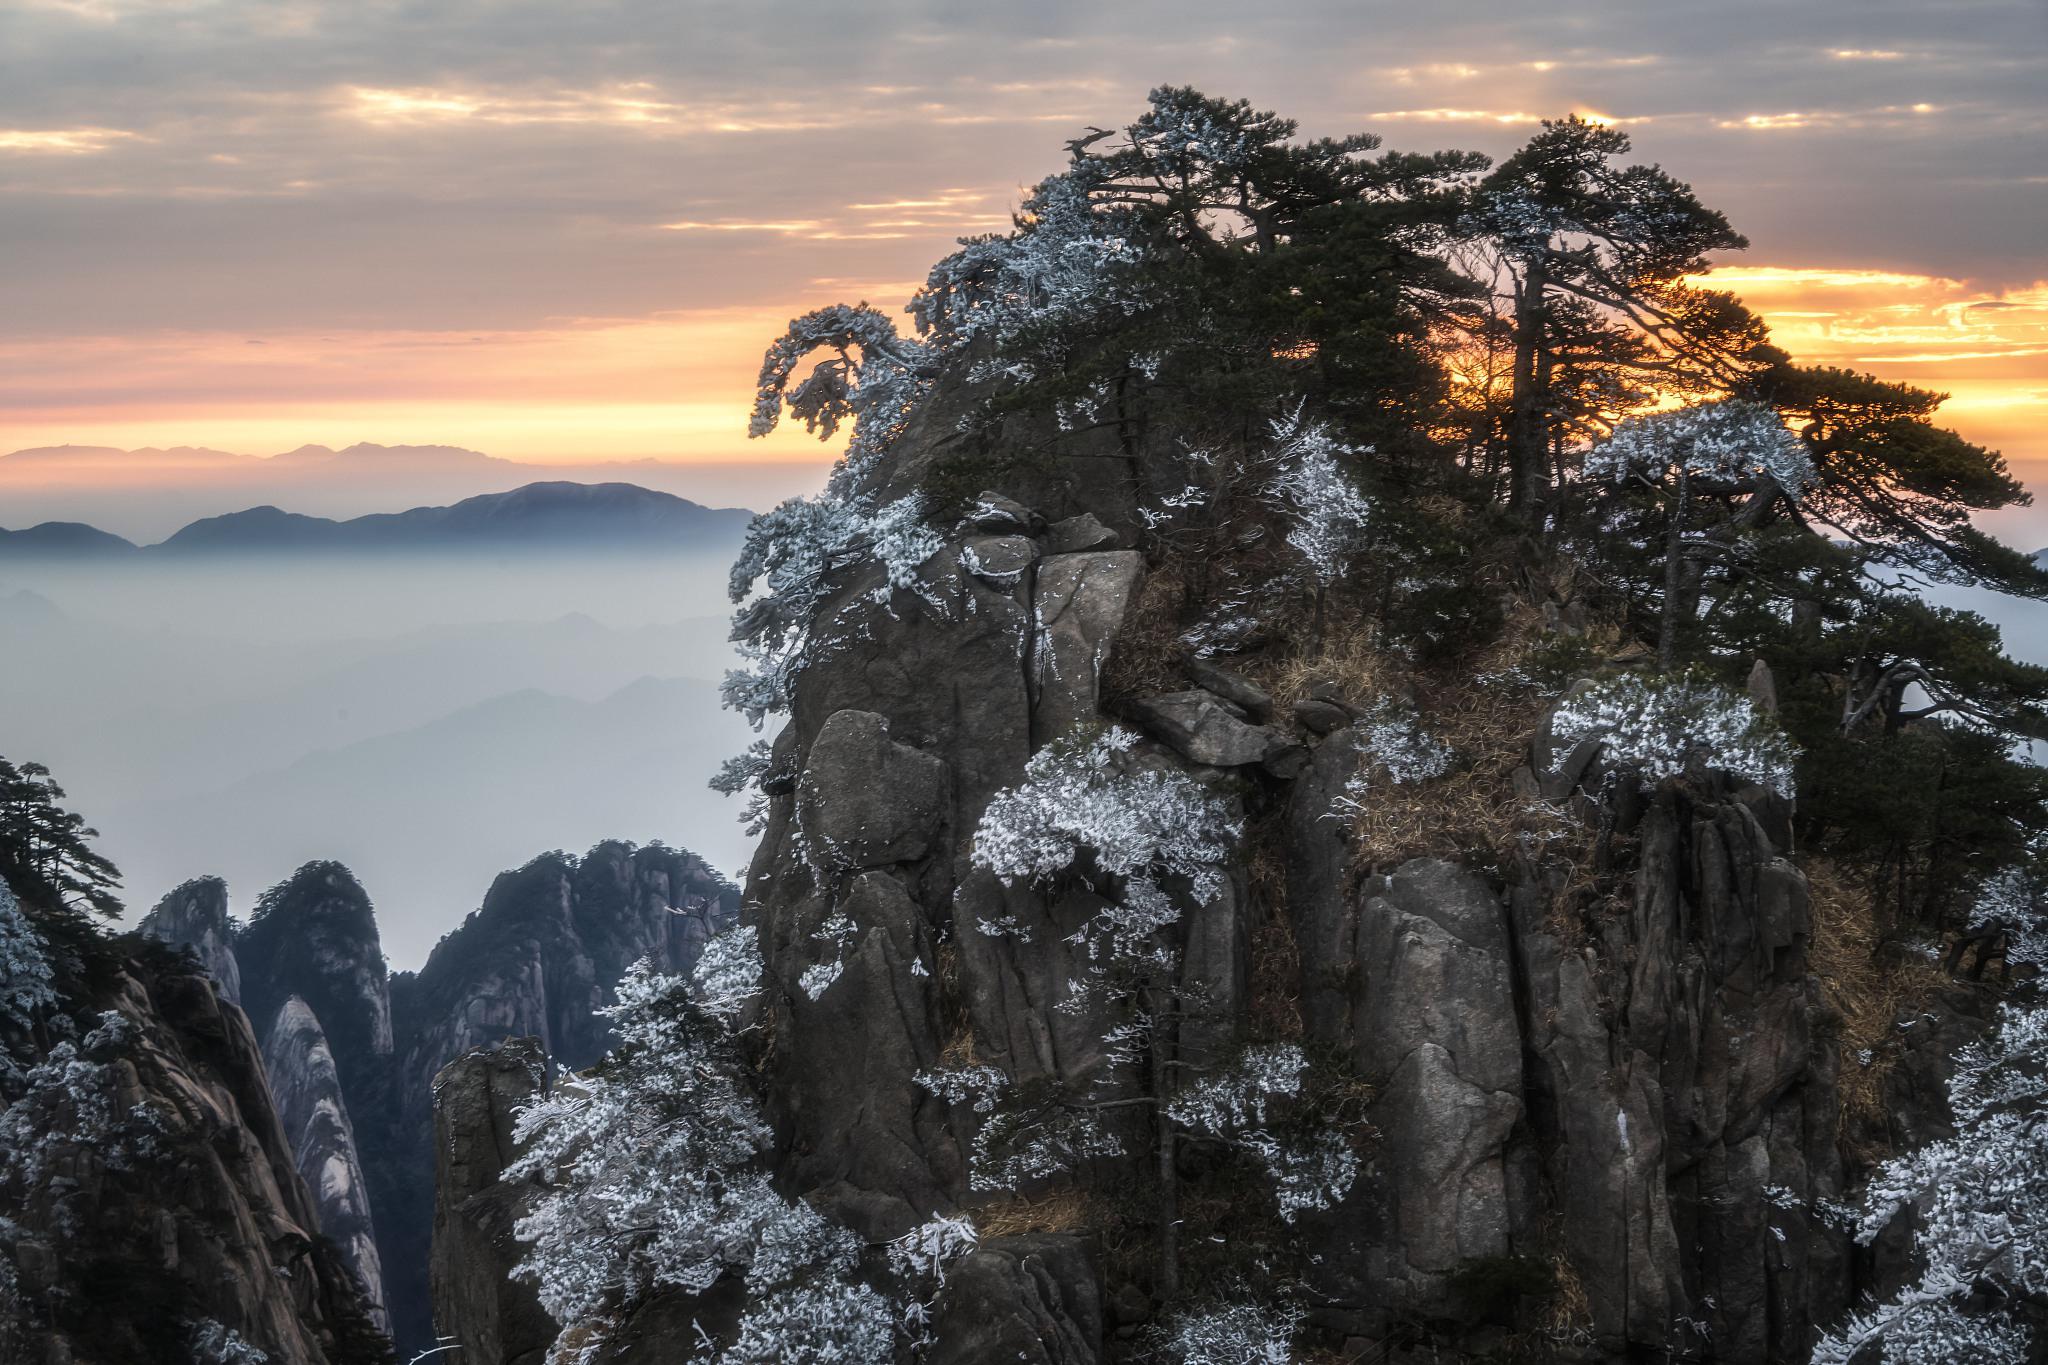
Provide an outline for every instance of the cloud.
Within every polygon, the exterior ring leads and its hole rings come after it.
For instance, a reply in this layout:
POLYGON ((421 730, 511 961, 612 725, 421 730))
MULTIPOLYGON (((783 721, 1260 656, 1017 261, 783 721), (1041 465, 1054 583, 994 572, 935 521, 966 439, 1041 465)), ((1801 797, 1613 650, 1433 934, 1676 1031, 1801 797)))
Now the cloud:
POLYGON ((123 130, 89 127, 80 128, 32 130, 16 129, 0 129, 0 153, 20 153, 70 156, 95 154, 104 151, 121 140, 134 138, 134 134, 123 130))
MULTIPOLYGON (((1545 6, 1483 0, 1450 9, 1380 0, 1279 0, 1249 24, 1242 4, 1213 0, 972 6, 909 0, 878 6, 795 0, 717 6, 626 0, 582 6, 501 0, 389 5, 342 0, 29 0, 0 8, 0 130, 0 282, 0 346, 49 382, 44 417, 87 440, 95 402, 108 422, 203 425, 204 408, 271 430, 336 409, 399 440, 403 421, 514 426, 530 393, 545 442, 569 444, 578 421, 596 446, 655 442, 666 403, 742 401, 765 334, 741 337, 702 320, 745 313, 771 334, 799 303, 902 297, 959 235, 1003 230, 1022 192, 1062 164, 1064 138, 1135 117, 1150 84, 1186 83, 1280 109, 1312 136, 1377 130, 1398 148, 1510 152, 1542 117, 1597 110, 1750 235, 1759 259, 1901 278, 1776 283, 1779 330, 1844 357, 1891 355, 1901 368, 2014 372, 2036 362, 2019 342, 1970 340, 1941 315, 1889 320, 1879 295, 1919 306, 1974 299, 1966 334, 2048 271, 2048 190, 2035 151, 2048 111, 2038 0, 1956 0, 1961 8, 1763 0, 1685 7, 1593 0, 1545 6), (514 363, 544 353, 620 407, 613 423, 596 397, 556 398, 558 378, 514 363), (258 386, 228 355, 275 357, 258 386), (219 337, 182 362, 163 338, 219 337), (693 336, 737 349, 718 359, 693 336), (655 320, 698 318, 694 333, 655 320)), ((709 419, 673 429, 709 449, 729 449, 709 419)), ((0 426, 32 420, 17 378, 0 426)))
POLYGON ((1721 268, 1699 278, 1700 283, 1737 294, 1771 326, 1773 339, 1801 362, 1845 366, 1950 395, 1940 419, 2020 460, 2048 459, 2048 280, 2004 288, 1968 280, 1908 272, 1820 267, 1755 265, 1721 268))

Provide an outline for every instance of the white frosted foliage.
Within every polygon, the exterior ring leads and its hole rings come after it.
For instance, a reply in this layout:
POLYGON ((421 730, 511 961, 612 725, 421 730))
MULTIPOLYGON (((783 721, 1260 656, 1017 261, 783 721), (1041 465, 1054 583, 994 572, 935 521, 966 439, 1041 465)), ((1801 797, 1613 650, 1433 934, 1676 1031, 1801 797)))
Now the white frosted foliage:
POLYGON ((1551 719, 1554 738, 1567 750, 1589 736, 1599 736, 1602 754, 1609 762, 1633 767, 1652 784, 1684 774, 1694 761, 1791 796, 1796 753, 1791 743, 1749 697, 1706 680, 1688 677, 1658 678, 1630 674, 1600 682, 1563 699, 1551 719))
POLYGON ((1297 1308, 1272 1306, 1254 1301, 1209 1304, 1181 1312, 1168 1322, 1162 1337, 1165 1358, 1179 1365, 1292 1365, 1292 1342, 1304 1315, 1297 1308))
POLYGON ((1914 1247, 1924 1267, 1919 1279, 1888 1302, 1866 1307, 1822 1341, 1813 1354, 1814 1365, 1848 1365, 1852 1362, 2020 1362, 2030 1359, 2027 1327, 1994 1306, 2000 1300, 2039 1299, 2048 1293, 2048 1007, 2031 1004, 2005 1006, 1992 1037, 1959 1050, 1947 1092, 1957 1135, 1887 1161, 1871 1180, 1855 1233, 1867 1246, 1909 1206, 1914 1213, 1914 1247), (1999 1293, 1987 1297, 1978 1292, 1988 1285, 1999 1293))
POLYGON ((995 796, 975 830, 973 861, 1007 882, 1043 880, 1069 869, 1086 848, 1104 872, 1125 877, 1152 872, 1188 878, 1197 895, 1207 899, 1222 888, 1222 868, 1238 829, 1223 804, 1185 773, 1129 769, 1123 760, 1138 740, 1134 733, 1115 726, 1088 742, 1051 744, 1027 761, 1024 782, 995 796))
POLYGON ((0 880, 0 1027, 25 1030, 36 1018, 56 1006, 50 965, 41 939, 9 887, 0 880))
POLYGON ((1773 408, 1732 397, 1624 419, 1607 440, 1593 447, 1585 456, 1584 469, 1589 480, 1622 483, 1634 474, 1658 482, 1679 469, 1711 483, 1747 485, 1762 475, 1773 479, 1784 492, 1795 497, 1812 484, 1816 474, 1805 443, 1785 426, 1773 408))
POLYGON ((1274 471, 1269 494, 1292 513, 1285 539, 1302 557, 1318 584, 1328 587, 1341 576, 1347 557, 1360 546, 1373 513, 1372 502, 1358 491, 1343 467, 1342 457, 1363 453, 1337 440, 1326 423, 1306 419, 1305 404, 1298 403, 1292 413, 1271 423, 1275 447, 1269 459, 1274 471))
POLYGON ((750 1295, 733 1340, 722 1352, 701 1341, 692 1358, 738 1363, 794 1359, 873 1365, 892 1359, 895 1313, 886 1300, 851 1277, 859 1241, 802 1203, 791 1203, 772 1188, 760 1160, 771 1138, 734 1045, 732 1026, 759 988, 762 974, 755 929, 745 926, 714 936, 689 979, 655 974, 644 960, 629 970, 609 1011, 621 1043, 602 1066, 522 1108, 514 1134, 524 1148, 506 1178, 536 1180, 542 1191, 514 1233, 529 1249, 514 1274, 536 1285, 542 1305, 568 1333, 665 1287, 700 1293, 726 1276, 743 1276, 750 1295))

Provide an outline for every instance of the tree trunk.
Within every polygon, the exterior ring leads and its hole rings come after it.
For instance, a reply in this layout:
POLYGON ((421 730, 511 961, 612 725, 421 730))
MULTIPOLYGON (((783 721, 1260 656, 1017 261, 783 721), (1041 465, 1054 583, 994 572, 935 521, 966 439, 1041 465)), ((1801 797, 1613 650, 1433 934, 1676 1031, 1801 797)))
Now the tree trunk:
POLYGON ((1664 576, 1664 588, 1658 644, 1658 665, 1660 672, 1670 674, 1676 667, 1678 617, 1686 594, 1683 590, 1683 552, 1690 497, 1689 470, 1680 467, 1675 495, 1667 519, 1664 576))
POLYGON ((1512 481, 1511 506, 1519 510, 1526 525, 1541 527, 1549 488, 1548 439, 1543 420, 1544 397, 1540 374, 1546 310, 1547 270, 1541 259, 1531 262, 1516 292, 1515 347, 1507 444, 1512 481))
POLYGON ((1149 1083, 1152 1094, 1156 1144, 1159 1222, 1156 1298, 1163 1302, 1171 1303, 1179 1294, 1179 1245, 1180 1217, 1178 1206, 1177 1148, 1173 1123, 1169 1115, 1172 1037, 1171 1004, 1164 991, 1154 991, 1149 1003, 1153 1018, 1149 1056, 1149 1083))

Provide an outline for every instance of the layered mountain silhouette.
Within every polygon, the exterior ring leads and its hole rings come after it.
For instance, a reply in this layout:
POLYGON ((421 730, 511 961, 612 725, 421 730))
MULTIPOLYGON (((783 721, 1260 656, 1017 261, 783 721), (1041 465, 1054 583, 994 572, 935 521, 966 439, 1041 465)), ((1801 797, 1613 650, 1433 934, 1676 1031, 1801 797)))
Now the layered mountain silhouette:
POLYGON ((830 458, 822 449, 817 467, 732 458, 706 462, 653 459, 516 461, 449 444, 383 445, 365 442, 338 448, 316 444, 262 457, 191 446, 128 450, 104 446, 72 445, 37 447, 0 455, 0 517, 13 526, 51 521, 86 523, 141 543, 160 541, 191 522, 268 504, 319 517, 346 519, 408 507, 446 506, 477 495, 505 493, 536 482, 623 483, 699 501, 760 505, 810 488, 830 458))
POLYGON ((81 523, 51 521, 20 530, 0 529, 0 556, 14 557, 29 556, 47 558, 88 559, 131 555, 139 548, 126 539, 81 523))
POLYGON ((508 492, 475 496, 453 504, 334 520, 263 506, 193 522, 159 544, 144 547, 84 524, 51 522, 17 531, 0 530, 0 558, 112 559, 140 553, 183 556, 258 552, 443 551, 496 547, 633 550, 714 548, 736 542, 752 514, 742 509, 713 509, 674 495, 630 484, 551 481, 526 485, 508 492))

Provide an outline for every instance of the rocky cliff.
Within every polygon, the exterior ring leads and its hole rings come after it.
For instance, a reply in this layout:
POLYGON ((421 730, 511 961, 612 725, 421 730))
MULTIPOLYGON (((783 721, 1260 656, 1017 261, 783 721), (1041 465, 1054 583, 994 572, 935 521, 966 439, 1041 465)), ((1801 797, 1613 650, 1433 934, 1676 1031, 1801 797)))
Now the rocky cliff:
POLYGON ((531 1286, 510 1277, 524 1250, 513 1235, 513 1224, 527 1211, 526 1187, 500 1178, 516 1151, 512 1136, 516 1108, 549 1088, 549 1059, 537 1038, 509 1039, 495 1050, 475 1050, 450 1063, 435 1079, 433 1090, 435 1170, 431 1286, 439 1333, 460 1344, 462 1360, 488 1365, 542 1365, 556 1336, 555 1325, 542 1309, 531 1286))
POLYGON ((216 879, 194 880, 166 897, 144 922, 145 933, 191 949, 215 980, 248 983, 248 1004, 296 1165, 314 1194, 317 1226, 365 1287, 376 1319, 407 1349, 431 1344, 428 1268, 435 1155, 432 1139, 434 1076, 450 1059, 509 1037, 534 1036, 544 1055, 579 1068, 600 1058, 608 1045, 607 1021, 599 1014, 628 965, 647 956, 663 971, 687 970, 706 939, 737 912, 736 891, 693 854, 674 849, 605 842, 580 858, 552 852, 498 878, 477 911, 437 947, 419 973, 387 974, 370 897, 345 866, 309 863, 263 896, 249 925, 238 928, 228 918, 225 886, 216 879))
POLYGON ((281 1121, 290 1140, 296 1166, 315 1198, 319 1228, 359 1279, 379 1330, 390 1330, 384 1306, 387 1295, 368 1182, 333 1051, 312 1008, 296 995, 288 997, 263 1033, 263 1061, 281 1121))
MULTIPOLYGON (((848 575, 818 617, 834 648, 803 671, 764 779, 768 819, 746 894, 768 969, 763 1083, 785 1187, 872 1244, 903 1236, 935 1214, 970 1216, 985 1234, 936 1302, 934 1360, 1105 1361, 1150 1339, 1169 1293, 1206 1291, 1285 1266, 1307 1286, 1308 1328, 1352 1358, 1461 1360, 1538 1352, 1569 1360, 1797 1361, 1857 1288, 1845 1233, 1828 1215, 1844 1188, 1835 1017, 1806 961, 1813 926, 1783 797, 1711 772, 1655 787, 1527 728, 1504 766, 1541 830, 1500 851, 1379 861, 1358 843, 1360 802, 1398 802, 1374 719, 1386 698, 1326 675, 1281 696, 1214 659, 1150 660, 1147 688, 1118 687, 1134 637, 1147 636, 1147 559, 1093 515, 1055 521, 991 493, 943 549, 921 565, 919 594, 878 592, 880 568, 848 575), (920 1079, 965 1062, 1142 1112, 1148 1083, 1104 1044, 1109 1018, 1084 995, 1088 929, 1107 902, 1087 878, 1006 881, 968 856, 992 797, 1027 780, 1027 760, 1119 722, 1141 731, 1112 763, 1147 780, 1182 777, 1221 804, 1237 833, 1219 877, 1173 929, 1182 1013, 1172 1046, 1189 1067, 1274 1038, 1298 1042, 1310 1059, 1318 1125, 1341 1133, 1359 1169, 1335 1206, 1279 1220, 1228 1146, 1186 1140, 1162 1152, 1141 1121, 1118 1132, 1121 1155, 995 1193, 971 1180, 981 1116, 920 1079), (1175 1265, 1160 1267, 1162 1188, 1174 1197, 1175 1265)), ((503 1124, 450 1076, 442 1121, 454 1150, 498 1149, 503 1124)), ((471 1289, 442 1304, 451 1329, 472 1340, 498 1311, 471 1289)), ((438 1283, 472 1281, 503 1249, 469 1263, 450 1241, 438 1283)), ((459 1225, 482 1161, 441 1196, 441 1219, 459 1225)), ((606 1359, 633 1361, 638 1337, 629 1315, 606 1359)))
POLYGON ((52 1046, 11 1092, 0 1168, 0 1359, 11 1361, 135 1362, 144 1365, 265 1358, 280 1365, 371 1365, 389 1358, 345 1263, 319 1235, 319 1219, 271 1100, 258 1047, 246 1017, 191 961, 138 941, 126 961, 106 966, 90 999, 69 1002, 90 1027, 52 1046))
MULTIPOLYGON (((1341 1203, 1270 1243, 1316 1266, 1314 1319, 1338 1337, 1484 1352, 1548 1305, 1558 1336, 1597 1353, 1707 1353, 1724 1360, 1793 1360, 1848 1297, 1846 1240, 1816 1214, 1842 1190, 1828 1014, 1806 969, 1807 888, 1787 854, 1784 803, 1755 789, 1664 790, 1612 831, 1629 847, 1626 886, 1596 917, 1559 916, 1554 883, 1566 870, 1538 856, 1485 869, 1424 857, 1374 872, 1353 860, 1343 802, 1371 773, 1363 719, 1381 698, 1332 690, 1290 724, 1254 683, 1204 662, 1158 692, 1121 699, 1118 710, 1148 734, 1130 753, 1142 769, 1182 773, 1244 810, 1271 812, 1263 850, 1241 841, 1227 876, 1183 928, 1180 970, 1204 1003, 1176 1040, 1183 1057, 1220 1056, 1256 1036, 1261 993, 1298 1003, 1302 1042, 1367 1098, 1350 1126, 1364 1169, 1341 1203), (1283 884, 1250 891, 1248 868, 1263 853, 1287 869, 1283 884)), ((774 762, 788 777, 749 879, 772 983, 768 1092, 791 1187, 872 1241, 900 1236, 934 1212, 989 1207, 964 1178, 972 1124, 917 1081, 950 1054, 1079 1089, 1105 1068, 1102 1021, 1074 1000, 1079 932, 1102 903, 1090 887, 1009 885, 963 856, 993 792, 1022 781, 1026 756, 1074 731, 1113 722, 1102 680, 1143 594, 1144 557, 1126 549, 1053 552, 1076 528, 992 510, 923 567, 932 597, 888 616, 865 609, 875 584, 855 578, 824 613, 822 631, 852 642, 803 673, 774 762), (813 998, 804 973, 836 961, 837 982, 813 998), (857 926, 850 943, 821 930, 837 914, 857 926)), ((1180 1153, 1184 1244, 1260 1235, 1234 1208, 1202 1201, 1204 1155, 1180 1153)), ((1592 820, 1607 774, 1537 751, 1522 781, 1592 820)), ((1113 1296, 1138 1318, 1162 1287, 1148 1266, 1109 1264, 1113 1296)), ((1057 1359, 1079 1326, 1020 1303, 1008 1317, 1043 1324, 1031 1349, 1057 1359)))
POLYGON ((229 915, 227 885, 217 877, 189 880, 166 894, 138 925, 140 933, 173 945, 189 947, 229 1003, 241 1004, 241 974, 234 941, 238 928, 229 915))

